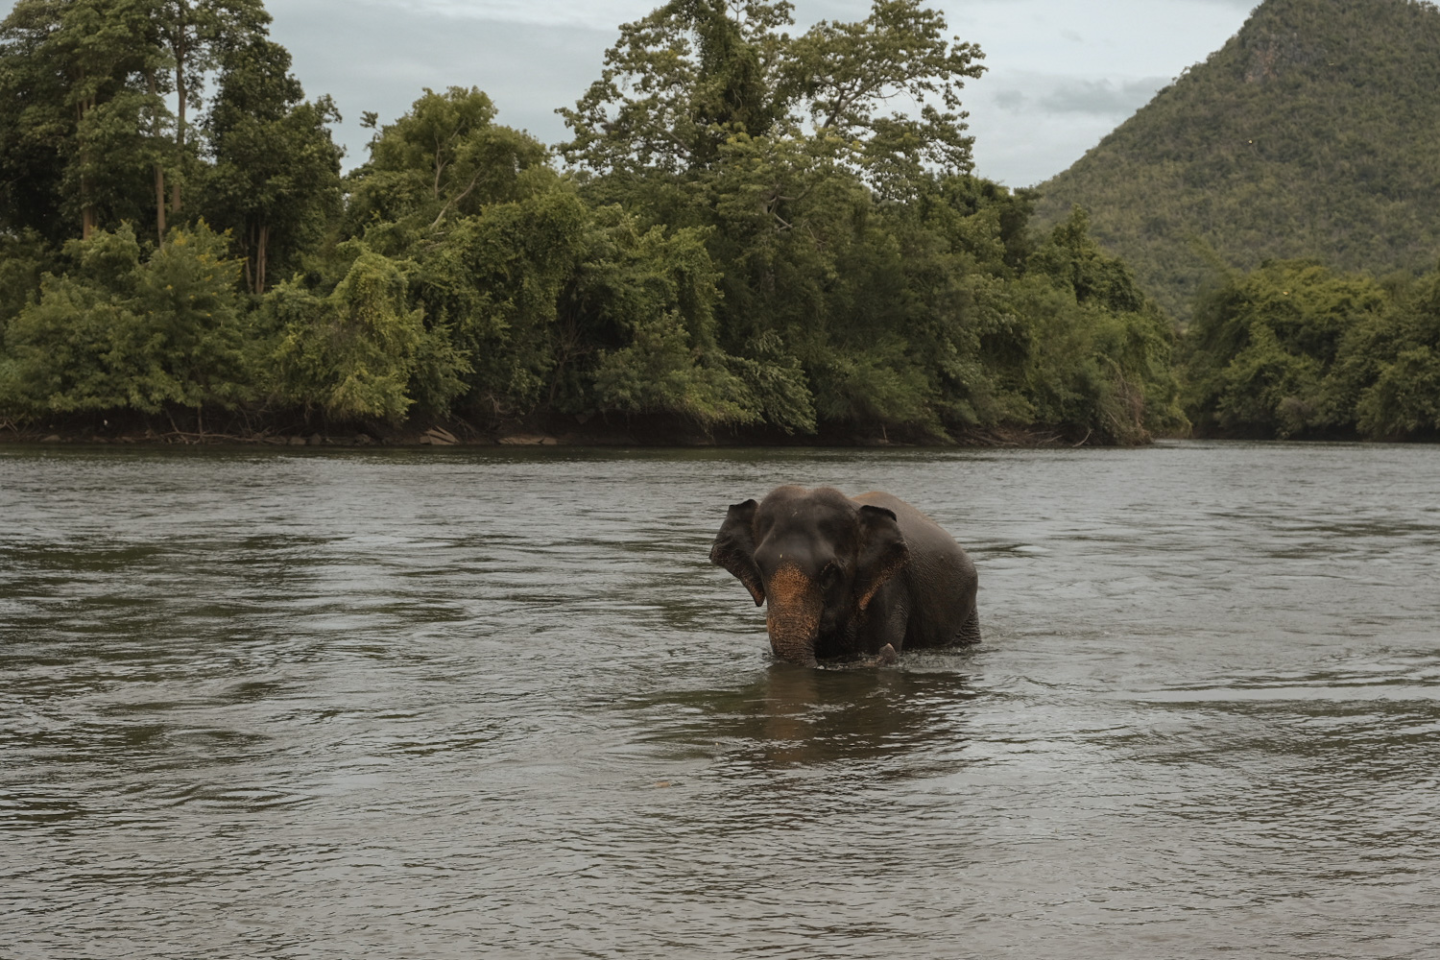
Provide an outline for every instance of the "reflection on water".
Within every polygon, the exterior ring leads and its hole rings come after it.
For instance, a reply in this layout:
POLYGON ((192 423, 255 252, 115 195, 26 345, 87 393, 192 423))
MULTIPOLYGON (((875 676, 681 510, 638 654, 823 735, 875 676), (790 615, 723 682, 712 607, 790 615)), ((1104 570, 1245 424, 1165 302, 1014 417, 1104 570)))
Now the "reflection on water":
POLYGON ((0 957, 688 956, 877 957, 1432 957, 1439 938, 1440 654, 1434 584, 1440 577, 1440 449, 1183 443, 1139 451, 895 452, 815 451, 292 453, 0 450, 0 957), (889 489, 931 511, 977 558, 986 643, 974 651, 905 656, 897 667, 809 671, 769 661, 762 612, 705 557, 726 505, 784 482, 889 489))
MULTIPOLYGON (((657 712, 667 706, 690 719, 664 727, 652 741, 680 744, 729 744, 728 760, 766 768, 806 765, 816 767, 831 766, 853 772, 857 764, 901 758, 932 748, 957 755, 965 743, 958 714, 971 696, 960 674, 865 668, 813 670, 775 663, 751 684, 714 690, 688 690, 626 703, 626 708, 657 712)), ((906 776, 916 772, 905 764, 906 776)))

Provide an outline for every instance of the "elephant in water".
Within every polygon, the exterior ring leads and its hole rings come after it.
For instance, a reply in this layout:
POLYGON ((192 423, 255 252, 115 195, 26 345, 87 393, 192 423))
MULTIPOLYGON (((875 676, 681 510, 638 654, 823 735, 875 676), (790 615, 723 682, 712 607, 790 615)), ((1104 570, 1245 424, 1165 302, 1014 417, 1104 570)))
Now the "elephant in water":
POLYGON ((976 606, 977 576, 974 564, 951 536, 914 507, 884 492, 870 492, 851 499, 835 489, 781 486, 758 503, 752 499, 730 507, 709 556, 743 583, 758 606, 768 602, 767 627, 773 652, 779 659, 814 667, 818 660, 876 657, 887 663, 899 650, 972 644, 981 640, 976 606))

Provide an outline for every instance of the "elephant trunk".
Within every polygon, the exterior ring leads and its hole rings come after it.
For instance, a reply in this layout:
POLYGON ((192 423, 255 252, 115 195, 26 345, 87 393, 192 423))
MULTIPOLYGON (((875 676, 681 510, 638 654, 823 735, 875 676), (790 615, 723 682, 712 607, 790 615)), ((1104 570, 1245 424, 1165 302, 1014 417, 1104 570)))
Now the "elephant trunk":
POLYGON ((803 666, 816 667, 815 647, 818 637, 822 611, 822 597, 817 585, 794 565, 786 565, 778 570, 766 586, 767 604, 767 628, 774 654, 781 659, 803 666))

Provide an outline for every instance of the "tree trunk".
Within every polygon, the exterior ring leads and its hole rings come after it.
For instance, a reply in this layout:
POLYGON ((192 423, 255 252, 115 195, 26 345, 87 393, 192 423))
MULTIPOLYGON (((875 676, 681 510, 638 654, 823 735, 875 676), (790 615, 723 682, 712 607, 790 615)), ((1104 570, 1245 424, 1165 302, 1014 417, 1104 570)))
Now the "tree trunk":
POLYGON ((247 285, 254 295, 263 295, 266 288, 266 266, 269 229, 268 225, 252 225, 249 231, 249 253, 245 262, 245 270, 247 285))
POLYGON ((186 16, 188 12, 188 4, 183 2, 178 4, 179 18, 174 36, 173 52, 174 56, 177 100, 176 155, 176 167, 177 175, 172 182, 171 213, 179 213, 182 208, 182 180, 177 171, 184 170, 186 133, 187 101, 188 91, 185 74, 189 50, 186 16))
POLYGON ((262 225, 259 229, 257 248, 256 295, 263 295, 266 287, 266 267, 269 225, 262 225))
MULTIPOLYGON (((82 173, 80 180, 82 232, 82 240, 89 240, 95 231, 97 224, 97 219, 92 196, 92 185, 88 174, 82 173)), ((77 118, 77 129, 81 127, 87 113, 93 106, 93 102, 83 100, 76 104, 77 118)), ((88 170, 90 152, 87 144, 81 139, 79 146, 82 170, 88 170)))
MULTIPOLYGON (((158 160, 154 165, 154 176, 156 203, 156 223, 158 242, 164 244, 166 231, 166 205, 164 167, 158 160)), ((148 91, 153 99, 158 96, 155 72, 151 69, 147 73, 148 91)), ((152 137, 158 141, 161 134, 159 112, 157 108, 152 119, 152 137)))
MULTIPOLYGON (((176 171, 183 169, 185 157, 186 125, 186 101, 188 93, 183 74, 184 67, 183 54, 177 54, 176 81, 178 98, 177 103, 176 152, 176 171)), ((173 180, 170 206, 172 213, 179 213, 182 208, 182 187, 181 178, 177 175, 173 180)))
POLYGON ((164 244, 167 229, 166 216, 165 180, 163 166, 157 162, 154 166, 154 175, 156 198, 156 223, 158 242, 164 244))

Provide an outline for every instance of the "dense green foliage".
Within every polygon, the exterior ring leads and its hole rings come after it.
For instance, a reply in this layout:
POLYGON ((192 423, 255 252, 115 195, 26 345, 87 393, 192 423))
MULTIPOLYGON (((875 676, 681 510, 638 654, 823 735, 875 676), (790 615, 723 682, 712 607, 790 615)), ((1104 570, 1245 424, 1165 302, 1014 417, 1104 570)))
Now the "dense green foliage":
POLYGON ((1399 275, 1382 285, 1365 276, 1339 274, 1313 261, 1268 261, 1254 271, 1225 275, 1201 296, 1187 343, 1189 374, 1186 403, 1201 431, 1258 437, 1361 436, 1384 439, 1440 436, 1440 270, 1417 280, 1399 275))
POLYGON ((1057 222, 1077 203, 1090 211, 1097 240, 1131 264, 1143 286, 1177 317, 1188 318, 1194 296, 1216 257, 1227 267, 1248 270, 1266 259, 1312 258, 1338 270, 1419 273, 1434 267, 1440 248, 1440 87, 1440 12, 1433 4, 1399 0, 1266 0, 1223 48, 1185 73, 1068 170, 1042 185, 1041 221, 1057 222))
POLYGON ((557 147, 569 170, 530 136, 494 123, 495 105, 478 89, 426 90, 403 117, 374 129, 368 160, 341 180, 329 99, 306 100, 258 2, 235 0, 22 0, 0 30, 0 93, 17 98, 0 125, 0 415, 126 410, 190 419, 303 417, 337 423, 449 416, 483 429, 643 417, 709 431, 935 440, 1023 428, 1080 441, 1127 443, 1186 427, 1171 361, 1172 325, 1117 259, 1099 250, 1081 213, 1038 235, 1029 228, 1034 198, 973 176, 959 91, 981 72, 977 48, 946 40, 943 16, 916 0, 875 0, 867 18, 790 34, 790 4, 757 0, 674 0, 622 30, 601 77, 565 115, 574 139, 557 147), (113 38, 113 46, 67 47, 79 30, 113 38))
POLYGON ((228 407, 245 398, 246 368, 242 358, 243 316, 236 284, 242 264, 227 257, 225 240, 201 222, 192 230, 175 230, 146 260, 128 224, 67 245, 66 255, 73 265, 66 273, 45 275, 38 297, 21 309, 6 327, 6 352, 0 372, 0 405, 63 412, 130 408, 155 414, 172 405, 185 408, 228 407))

